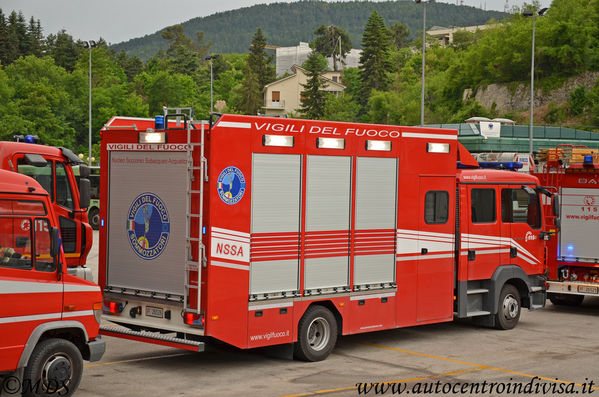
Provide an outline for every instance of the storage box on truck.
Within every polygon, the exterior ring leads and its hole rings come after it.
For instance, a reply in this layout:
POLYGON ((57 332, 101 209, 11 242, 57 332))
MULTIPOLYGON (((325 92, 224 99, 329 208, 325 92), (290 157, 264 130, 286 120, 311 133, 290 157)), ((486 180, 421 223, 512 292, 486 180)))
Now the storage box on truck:
POLYGON ((102 130, 100 217, 100 284, 103 289, 106 319, 117 325, 102 327, 103 334, 202 351, 206 338, 214 338, 241 348, 286 344, 294 349, 295 357, 307 360, 323 360, 333 349, 337 336, 468 318, 502 329, 514 328, 523 306, 532 310, 544 306, 544 246, 548 235, 544 230, 538 179, 527 174, 478 168, 475 160, 458 142, 454 130, 226 115, 211 123, 195 121, 178 113, 157 121, 114 116, 102 130))

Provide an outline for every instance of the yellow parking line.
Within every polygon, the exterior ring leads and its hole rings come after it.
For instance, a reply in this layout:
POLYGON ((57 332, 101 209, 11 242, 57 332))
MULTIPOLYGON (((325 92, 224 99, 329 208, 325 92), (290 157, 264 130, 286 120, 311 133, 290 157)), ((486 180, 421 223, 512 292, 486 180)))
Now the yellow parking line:
POLYGON ((136 362, 152 360, 164 358, 176 357, 179 356, 187 355, 190 353, 177 353, 175 354, 164 355, 158 356, 146 357, 133 359, 101 363, 84 365, 84 368, 89 368, 105 366, 116 365, 120 364, 136 362))
MULTIPOLYGON (((484 369, 507 373, 530 378, 535 378, 555 383, 572 384, 581 387, 585 386, 583 384, 541 376, 505 369, 468 362, 445 357, 410 351, 402 349, 381 345, 363 342, 358 342, 361 344, 374 347, 396 351, 408 354, 457 363, 473 366, 484 369)), ((591 389, 599 390, 599 387, 592 386, 591 389)))
MULTIPOLYGON (((406 383, 416 381, 420 381, 429 380, 442 377, 449 376, 459 375, 460 374, 473 372, 486 368, 482 367, 478 367, 476 368, 471 368, 437 374, 425 377, 419 377, 411 378, 389 381, 380 382, 380 384, 391 384, 406 383)), ((320 390, 318 391, 287 395, 281 397, 298 397, 313 396, 331 393, 354 390, 357 389, 357 386, 350 386, 341 388, 320 390)))

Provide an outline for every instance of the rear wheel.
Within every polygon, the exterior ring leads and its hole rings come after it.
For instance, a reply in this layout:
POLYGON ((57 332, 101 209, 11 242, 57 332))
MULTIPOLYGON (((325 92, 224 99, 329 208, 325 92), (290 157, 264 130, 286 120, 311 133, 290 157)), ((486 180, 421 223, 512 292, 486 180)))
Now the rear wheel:
POLYGON ((502 289, 500 294, 497 313, 495 316, 495 328, 503 330, 513 329, 516 325, 518 323, 521 312, 521 300, 520 295, 516 287, 510 284, 505 284, 502 289))
POLYGON ((23 395, 31 397, 57 395, 64 396, 72 396, 75 392, 81 380, 83 367, 83 362, 81 354, 77 347, 69 341, 62 339, 53 338, 42 341, 35 347, 29 360, 24 372, 23 395))
POLYGON ((561 294, 549 293, 548 297, 552 304, 557 305, 578 306, 582 303, 584 299, 584 295, 561 294))
POLYGON ((335 345, 337 337, 337 323, 335 318, 331 312, 325 307, 317 305, 309 308, 301 319, 298 325, 298 341, 294 346, 294 358, 306 361, 320 361, 325 359, 330 353, 335 345))

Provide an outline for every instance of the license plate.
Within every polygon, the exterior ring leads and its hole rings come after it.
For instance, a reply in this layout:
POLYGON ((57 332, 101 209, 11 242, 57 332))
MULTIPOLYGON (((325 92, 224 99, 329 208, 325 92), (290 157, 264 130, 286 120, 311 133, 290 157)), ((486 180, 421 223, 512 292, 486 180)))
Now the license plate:
POLYGON ((599 287, 591 286, 578 286, 578 292, 583 293, 595 294, 599 294, 599 287))
POLYGON ((146 306, 146 316, 159 318, 163 318, 163 309, 158 307, 156 307, 146 306))

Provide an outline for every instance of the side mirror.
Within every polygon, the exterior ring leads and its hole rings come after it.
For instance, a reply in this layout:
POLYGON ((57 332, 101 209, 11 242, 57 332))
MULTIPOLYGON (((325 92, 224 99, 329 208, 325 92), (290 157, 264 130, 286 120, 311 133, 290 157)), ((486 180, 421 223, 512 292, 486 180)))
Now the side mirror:
POLYGON ((89 178, 90 172, 90 170, 88 166, 84 164, 80 164, 79 167, 79 174, 80 178, 89 178))
POLYGON ((560 207, 559 196, 556 194, 554 194, 552 198, 552 203, 553 215, 559 218, 560 216, 560 207))
POLYGON ((91 189, 90 184, 90 180, 86 178, 81 178, 79 181, 79 192, 80 198, 79 207, 83 209, 89 207, 90 203, 90 191, 91 189))
POLYGON ((60 252, 61 242, 59 235, 59 229, 56 227, 52 227, 51 230, 51 248, 50 253, 53 258, 56 258, 60 252))

